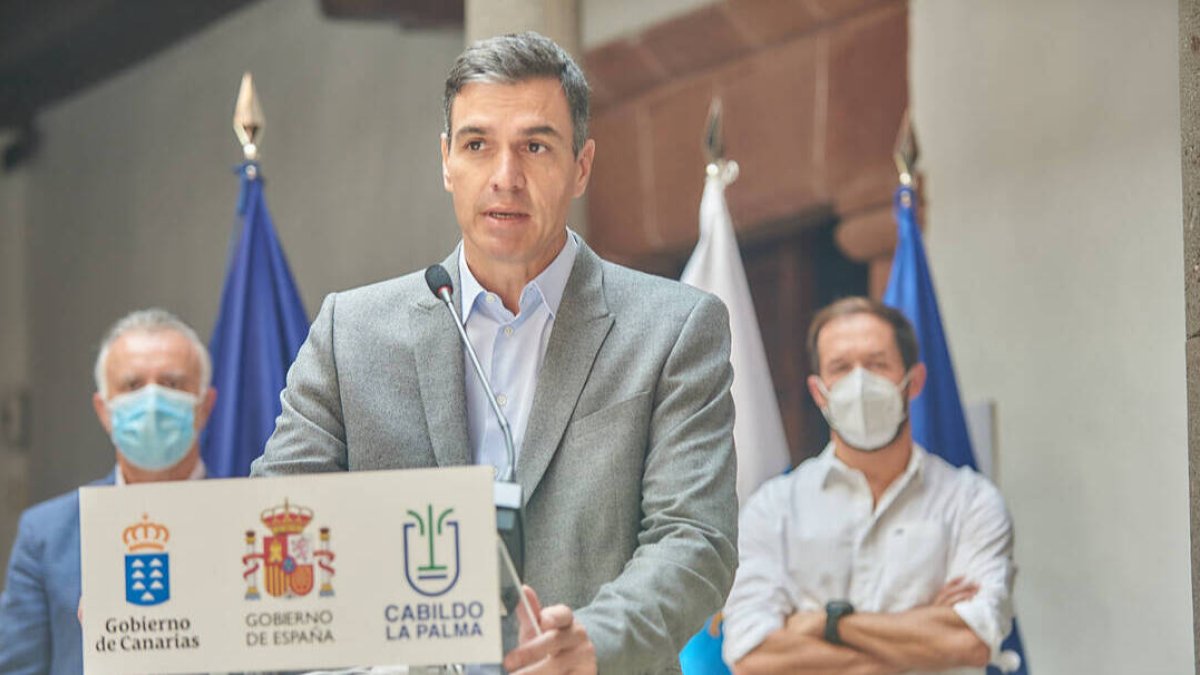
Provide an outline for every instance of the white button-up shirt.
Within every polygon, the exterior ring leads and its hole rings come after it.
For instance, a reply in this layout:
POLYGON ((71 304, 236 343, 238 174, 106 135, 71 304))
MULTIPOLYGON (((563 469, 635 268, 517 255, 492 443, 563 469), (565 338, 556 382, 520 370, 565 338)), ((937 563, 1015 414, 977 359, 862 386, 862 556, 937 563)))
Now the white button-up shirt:
MULTIPOLYGON (((498 402, 509 423, 516 452, 519 454, 533 401, 537 380, 544 358, 553 324, 579 247, 574 234, 568 231, 566 243, 553 261, 521 291, 517 315, 510 312, 497 295, 484 288, 472 274, 460 247, 459 267, 462 283, 461 310, 467 334, 492 385, 498 402)), ((475 465, 489 464, 501 470, 507 467, 507 452, 502 432, 468 356, 464 349, 465 381, 468 433, 475 465)))
MULTIPOLYGON (((461 246, 458 261, 462 285, 460 307, 468 337, 493 388, 498 403, 508 420, 517 458, 520 452, 536 388, 537 378, 543 363, 555 317, 562 300, 578 247, 575 233, 568 231, 567 241, 551 264, 524 287, 520 296, 517 315, 510 312, 499 297, 482 286, 470 270, 461 246)), ((491 464, 500 472, 508 465, 506 445, 499 423, 491 409, 485 391, 464 349, 465 381, 468 433, 475 465, 491 464)), ((472 675, 489 675, 502 672, 497 665, 473 665, 466 670, 472 675)))
MULTIPOLYGON (((724 610, 724 659, 731 664, 743 658, 773 632, 784 627, 787 616, 799 611, 821 611, 829 600, 848 600, 858 611, 896 613, 929 604, 948 581, 960 576, 980 586, 974 598, 955 604, 952 608, 991 650, 993 662, 999 657, 1001 642, 1012 626, 1011 594, 1014 574, 1012 523, 998 490, 987 479, 967 468, 958 469, 915 445, 906 471, 889 486, 875 505, 866 476, 835 458, 832 443, 819 456, 803 462, 793 472, 766 482, 741 511, 739 530, 739 568, 724 610)), ((983 673, 982 669, 962 668, 941 673, 983 673)))

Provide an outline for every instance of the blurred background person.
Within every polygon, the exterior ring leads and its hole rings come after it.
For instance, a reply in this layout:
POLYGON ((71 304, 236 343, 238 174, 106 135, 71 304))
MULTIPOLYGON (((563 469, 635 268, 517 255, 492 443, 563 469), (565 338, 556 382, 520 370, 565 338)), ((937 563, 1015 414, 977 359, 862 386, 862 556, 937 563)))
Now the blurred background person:
MULTIPOLYGON (((191 327, 163 309, 148 309, 133 312, 114 324, 101 343, 95 366, 96 391, 92 398, 95 415, 114 444, 116 465, 110 473, 90 485, 121 485, 147 482, 202 479, 207 474, 199 453, 198 439, 217 397, 210 385, 211 366, 208 351, 191 327)), ((82 636, 80 622, 80 525, 77 489, 30 507, 21 516, 0 601, 0 672, 8 675, 73 674, 82 673, 82 636)))

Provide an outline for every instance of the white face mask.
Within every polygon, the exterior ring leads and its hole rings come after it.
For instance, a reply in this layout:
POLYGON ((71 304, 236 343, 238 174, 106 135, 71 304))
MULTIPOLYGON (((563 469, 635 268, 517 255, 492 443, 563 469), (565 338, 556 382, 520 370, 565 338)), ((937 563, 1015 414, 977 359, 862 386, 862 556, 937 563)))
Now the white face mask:
POLYGON ((847 444, 856 449, 867 451, 875 451, 887 445, 896 437, 900 426, 908 416, 901 389, 906 388, 910 376, 907 374, 898 386, 886 378, 857 366, 852 372, 841 379, 829 390, 818 377, 817 385, 826 400, 826 405, 821 410, 828 423, 847 444))

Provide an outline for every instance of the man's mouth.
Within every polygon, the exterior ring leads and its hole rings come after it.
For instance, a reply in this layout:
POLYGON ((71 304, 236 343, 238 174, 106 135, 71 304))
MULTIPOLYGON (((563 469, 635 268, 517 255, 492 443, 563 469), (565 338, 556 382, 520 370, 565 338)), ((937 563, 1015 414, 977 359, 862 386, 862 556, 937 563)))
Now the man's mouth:
POLYGON ((485 212, 485 216, 498 220, 514 220, 524 218, 528 216, 528 214, 520 211, 498 210, 490 210, 485 212))

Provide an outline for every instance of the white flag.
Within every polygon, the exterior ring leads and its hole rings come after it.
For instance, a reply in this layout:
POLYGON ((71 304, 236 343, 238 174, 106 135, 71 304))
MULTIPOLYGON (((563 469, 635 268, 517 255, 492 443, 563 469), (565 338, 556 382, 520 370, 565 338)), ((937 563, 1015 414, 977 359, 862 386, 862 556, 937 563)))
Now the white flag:
POLYGON ((737 175, 737 164, 730 162, 716 171, 709 171, 700 206, 700 234, 698 243, 682 274, 681 281, 714 294, 724 302, 729 311, 732 342, 731 355, 734 377, 731 389, 736 411, 734 435, 738 466, 737 491, 740 505, 744 503, 762 483, 784 471, 790 463, 788 447, 753 303, 724 193, 726 187, 737 175))

